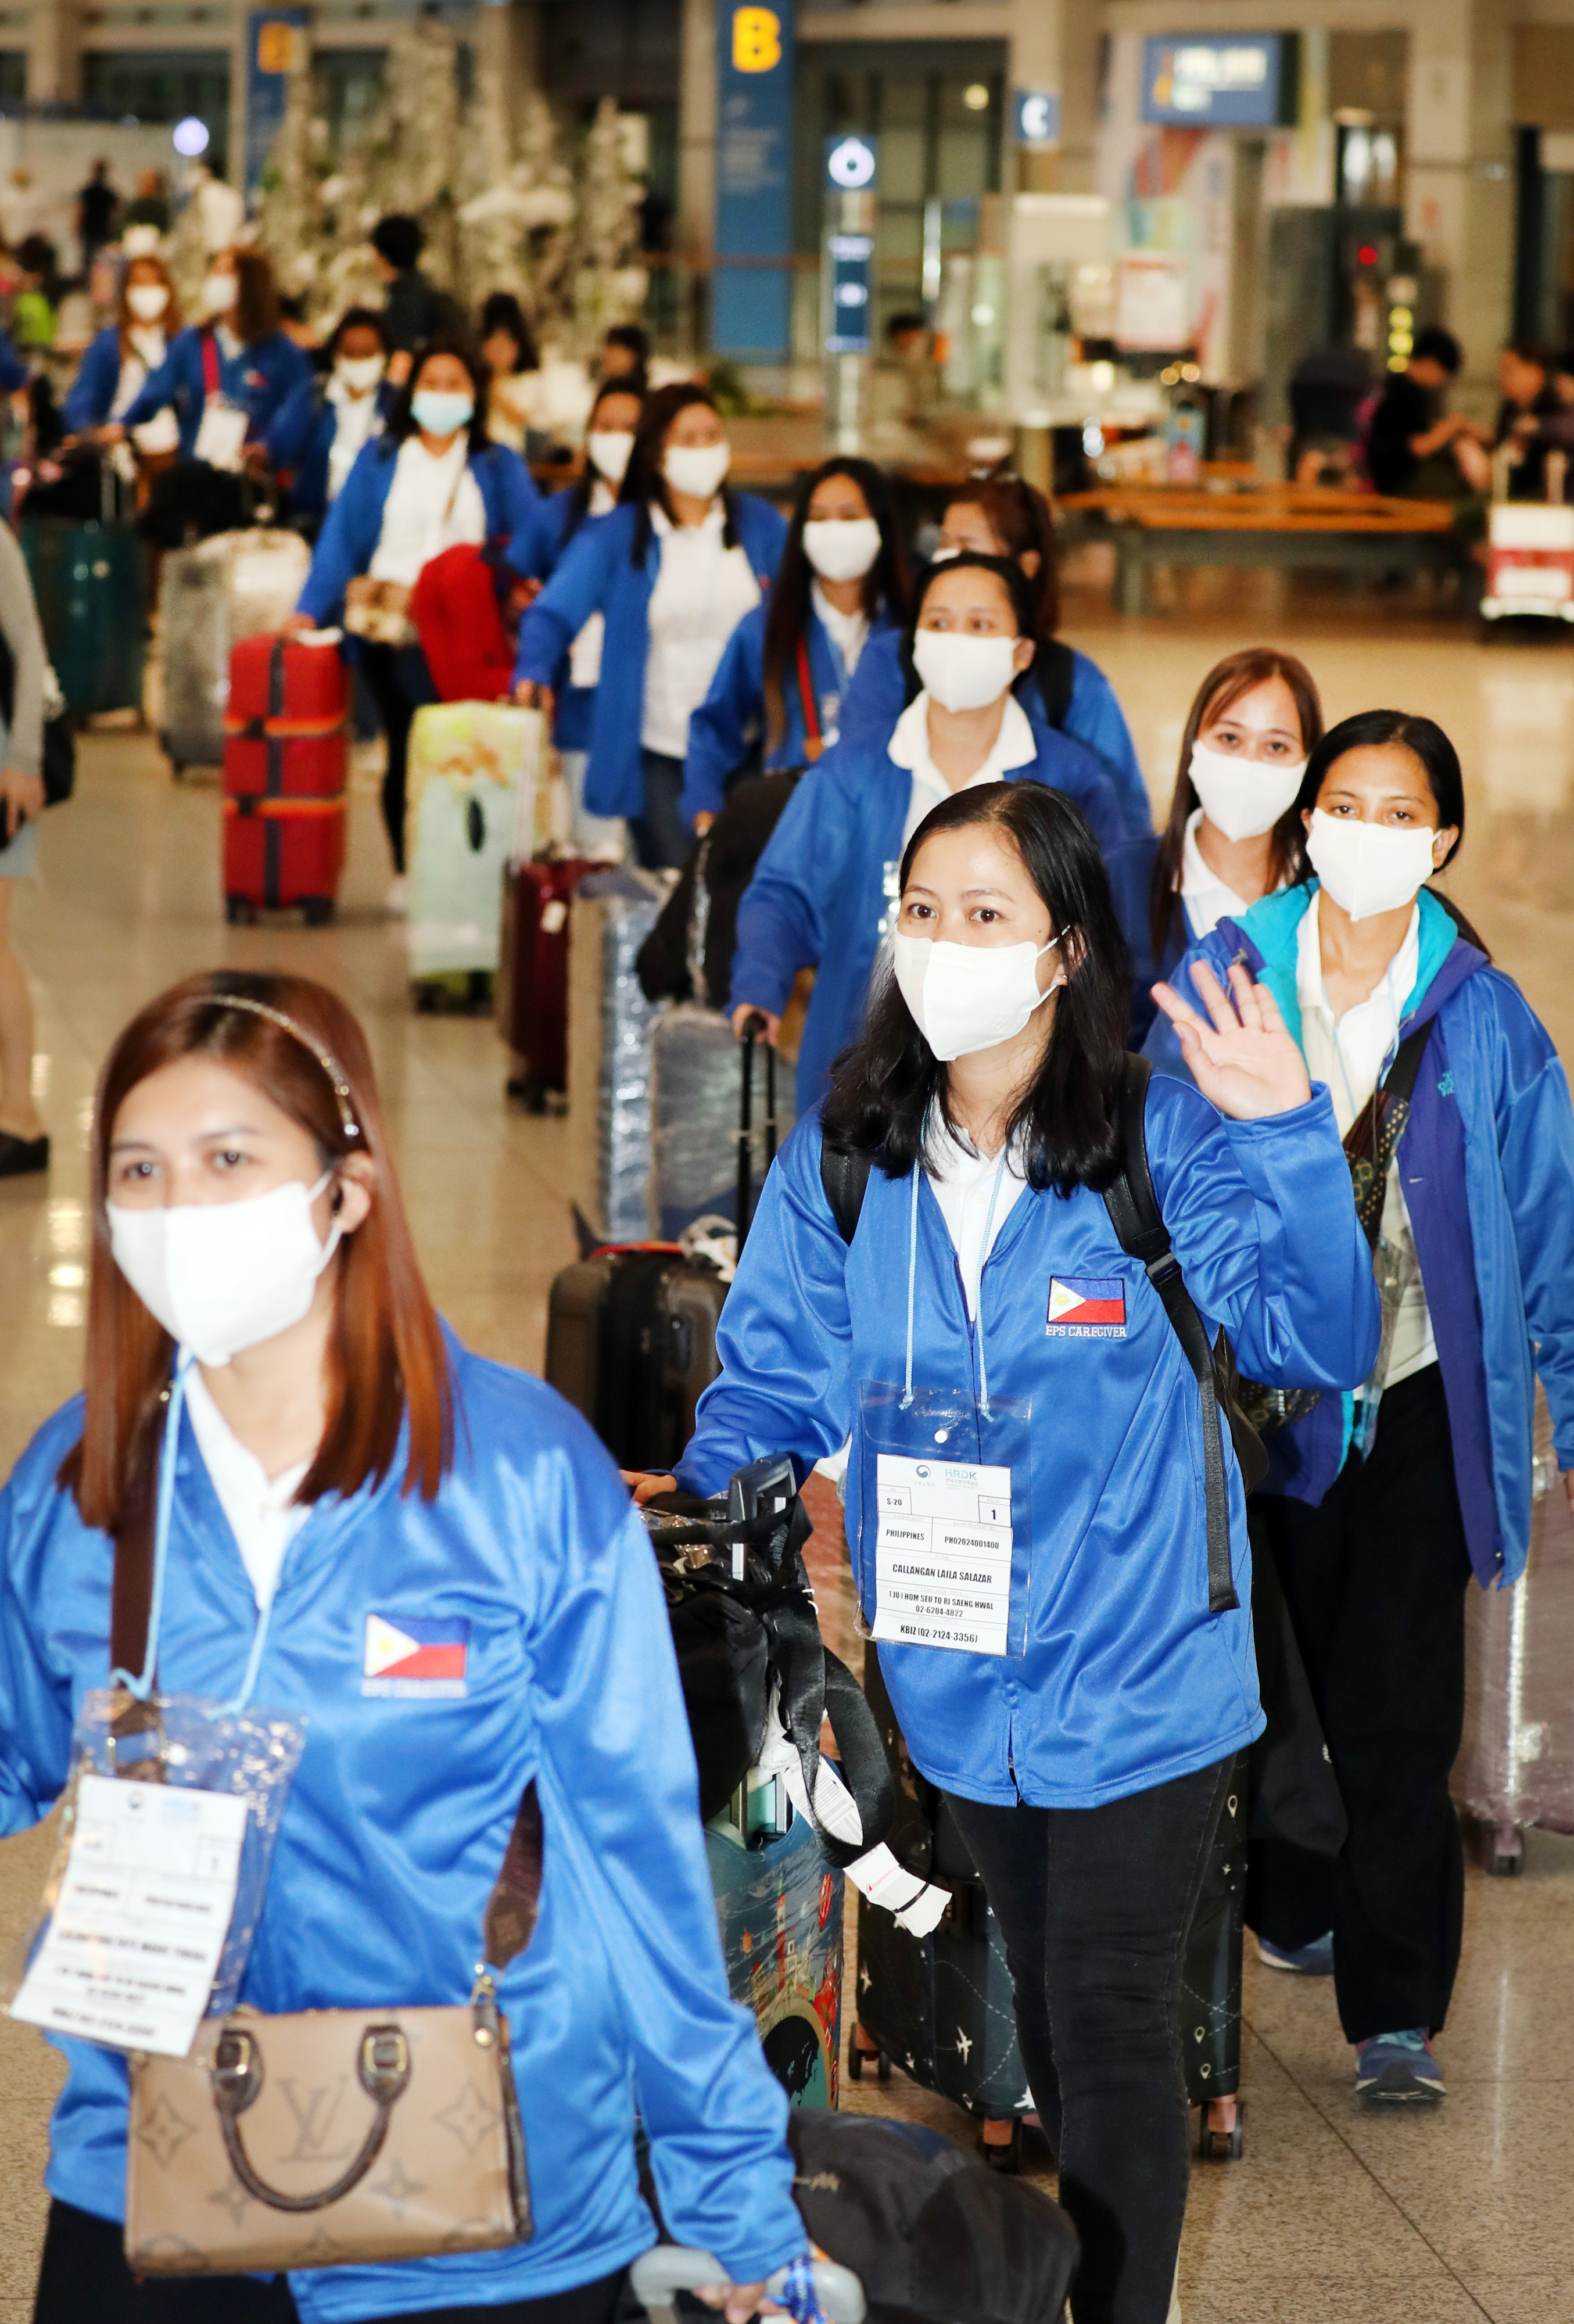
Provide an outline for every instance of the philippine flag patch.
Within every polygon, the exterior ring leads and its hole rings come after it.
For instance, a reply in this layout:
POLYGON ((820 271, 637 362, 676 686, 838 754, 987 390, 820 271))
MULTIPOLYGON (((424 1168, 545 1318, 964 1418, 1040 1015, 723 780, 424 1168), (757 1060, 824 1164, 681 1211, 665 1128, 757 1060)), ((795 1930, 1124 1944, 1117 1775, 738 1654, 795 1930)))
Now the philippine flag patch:
POLYGON ((1126 1335, 1125 1285, 1121 1278, 1051 1278, 1045 1334, 1049 1336, 1075 1336, 1123 1339, 1126 1335))
POLYGON ((467 1664, 470 1626, 466 1618, 420 1619, 400 1616, 397 1621, 373 1612, 366 1617, 362 1688, 363 1696, 424 1699, 465 1697, 467 1692, 467 1664))

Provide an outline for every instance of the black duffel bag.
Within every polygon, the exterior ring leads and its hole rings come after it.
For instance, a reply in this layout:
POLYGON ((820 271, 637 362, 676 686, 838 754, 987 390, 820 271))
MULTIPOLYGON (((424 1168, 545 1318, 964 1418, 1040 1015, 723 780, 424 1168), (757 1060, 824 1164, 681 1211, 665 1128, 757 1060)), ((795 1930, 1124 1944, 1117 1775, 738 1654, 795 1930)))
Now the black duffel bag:
POLYGON ((802 1548, 812 1529, 788 1459, 768 1456, 736 1473, 724 1500, 706 1501, 685 1495, 658 1496, 642 1511, 660 1566, 699 1772, 702 1817, 719 1814, 760 1757, 775 1685, 782 1727, 798 1757, 808 1800, 815 1802, 823 1719, 830 1721, 842 1777, 858 1809, 863 1833, 857 1844, 839 1840, 810 1812, 818 1843, 828 1861, 843 1867, 888 1837, 895 1812, 894 1785, 879 1732, 855 1677, 822 1640, 802 1548))

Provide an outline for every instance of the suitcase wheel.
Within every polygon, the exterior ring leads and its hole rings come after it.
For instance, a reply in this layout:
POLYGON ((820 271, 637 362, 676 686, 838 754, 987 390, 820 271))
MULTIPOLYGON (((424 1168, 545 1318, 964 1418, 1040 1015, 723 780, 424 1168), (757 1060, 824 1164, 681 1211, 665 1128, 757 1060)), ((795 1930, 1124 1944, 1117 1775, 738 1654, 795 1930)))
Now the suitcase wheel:
POLYGON ((1200 2109, 1199 2156, 1205 2161, 1233 2161, 1241 2159, 1244 2149, 1244 2127, 1245 2100, 1236 2096, 1206 2101, 1200 2109))
POLYGON ((255 922, 256 909, 246 897, 233 894, 226 896, 226 921, 229 926, 249 925, 255 922))
POLYGON ((1523 1870, 1523 1835, 1518 1826, 1511 1824, 1500 1824, 1488 1829, 1486 1837, 1485 1859, 1486 1868, 1490 1876, 1499 1877, 1518 1877, 1523 1870))
POLYGON ((1023 2131, 1020 2117, 987 2118, 983 2124, 980 2143, 983 2158, 990 2168, 1005 2175, 1019 2175, 1022 2168, 1023 2131))
POLYGON ((305 923, 309 927, 321 927, 331 922, 336 908, 333 897, 308 897, 301 899, 301 908, 305 923))
POLYGON ((847 2056, 847 2070, 851 2080, 861 2080, 865 2062, 875 2062, 878 2080, 883 2084, 889 2081, 892 2064, 888 2056, 862 2028, 855 2022, 848 2044, 847 2056))

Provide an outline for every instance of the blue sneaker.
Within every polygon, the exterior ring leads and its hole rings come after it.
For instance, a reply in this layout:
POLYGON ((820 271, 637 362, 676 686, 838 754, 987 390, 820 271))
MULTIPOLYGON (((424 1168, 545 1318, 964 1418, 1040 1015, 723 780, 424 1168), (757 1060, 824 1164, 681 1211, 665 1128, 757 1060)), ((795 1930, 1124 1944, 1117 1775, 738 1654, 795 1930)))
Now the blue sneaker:
POLYGON ((1415 2028, 1371 2037, 1357 2045, 1357 2094, 1377 2101, 1436 2103, 1446 2094, 1443 2079, 1424 2029, 1415 2028))
POLYGON ((1301 1976, 1314 1977, 1332 1976, 1334 1969, 1333 1934, 1330 1932, 1297 1949, 1280 1948, 1259 1935, 1257 1939, 1258 1959, 1268 1968, 1301 1976))

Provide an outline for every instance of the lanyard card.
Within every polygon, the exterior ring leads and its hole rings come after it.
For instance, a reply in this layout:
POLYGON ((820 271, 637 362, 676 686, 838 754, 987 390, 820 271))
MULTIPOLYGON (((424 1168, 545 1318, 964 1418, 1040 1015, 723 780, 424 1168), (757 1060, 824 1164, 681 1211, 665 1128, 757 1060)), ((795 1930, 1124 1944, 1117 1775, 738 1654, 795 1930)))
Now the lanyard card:
POLYGON ((216 1702, 175 1694, 139 1703, 118 1689, 87 1694, 77 1720, 59 1843, 32 1925, 0 1982, 0 2003, 18 2020, 115 2048, 179 2057, 189 2054, 204 2015, 226 2014, 235 2006, 262 1905, 272 1849, 304 1738, 304 1722, 254 1711, 235 1715, 216 1702))
POLYGON ((1021 1655, 1025 1649, 1032 1550, 1030 1401, 993 1397, 987 1413, 971 1393, 914 1388, 910 1397, 896 1384, 864 1381, 860 1388, 859 1597, 868 1631, 877 1641, 1001 1656, 1021 1655))

